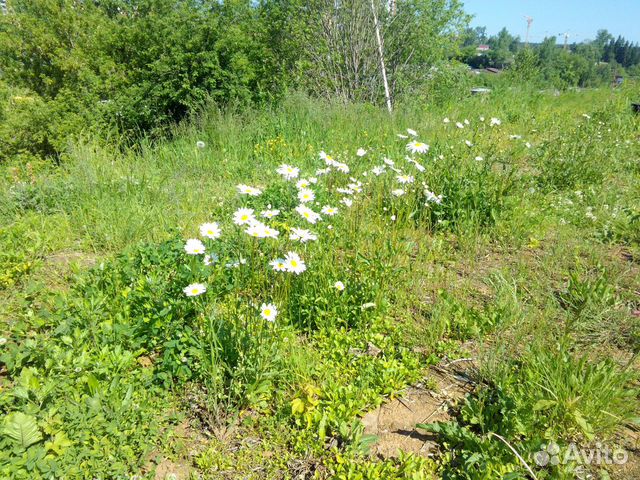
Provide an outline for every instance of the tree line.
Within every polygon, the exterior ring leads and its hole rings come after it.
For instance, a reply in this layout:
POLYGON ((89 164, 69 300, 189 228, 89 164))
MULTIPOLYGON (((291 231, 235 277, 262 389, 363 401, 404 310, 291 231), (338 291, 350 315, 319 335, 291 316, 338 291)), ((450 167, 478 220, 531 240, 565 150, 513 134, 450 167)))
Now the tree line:
POLYGON ((556 36, 547 37, 542 42, 529 44, 530 52, 522 53, 527 47, 519 36, 514 36, 505 27, 495 35, 488 36, 485 27, 466 27, 460 39, 461 48, 456 58, 474 68, 525 68, 522 62, 526 60, 528 67, 537 71, 537 75, 533 71, 529 76, 542 82, 559 88, 571 86, 588 87, 611 82, 615 75, 625 75, 636 76, 640 75, 640 46, 620 36, 616 38, 606 30, 599 30, 594 40, 589 40, 578 43, 561 43, 556 36), (478 51, 478 45, 488 45, 489 51, 478 51))

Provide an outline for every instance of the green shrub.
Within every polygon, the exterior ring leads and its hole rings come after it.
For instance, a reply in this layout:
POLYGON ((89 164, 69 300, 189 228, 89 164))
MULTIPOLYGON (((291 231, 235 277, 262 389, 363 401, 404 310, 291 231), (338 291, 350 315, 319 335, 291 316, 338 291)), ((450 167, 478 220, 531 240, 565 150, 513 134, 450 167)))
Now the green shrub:
POLYGON ((199 108, 210 98, 222 102, 264 101, 279 95, 285 87, 287 71, 281 70, 274 61, 268 31, 263 28, 260 9, 244 2, 226 3, 185 0, 151 0, 85 2, 45 0, 27 1, 18 0, 11 3, 8 14, 0 16, 0 66, 5 81, 14 87, 9 91, 3 86, 0 91, 0 159, 26 152, 41 155, 63 152, 71 138, 78 135, 109 137, 113 127, 130 136, 162 130, 199 108))

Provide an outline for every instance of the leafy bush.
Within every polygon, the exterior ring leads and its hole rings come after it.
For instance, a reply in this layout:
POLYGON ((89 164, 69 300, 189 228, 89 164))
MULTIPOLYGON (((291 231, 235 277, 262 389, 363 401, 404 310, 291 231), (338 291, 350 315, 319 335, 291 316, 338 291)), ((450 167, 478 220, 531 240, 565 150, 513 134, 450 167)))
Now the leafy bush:
POLYGON ((430 68, 426 79, 420 86, 421 97, 429 104, 447 105, 458 101, 471 95, 470 91, 473 86, 473 78, 469 71, 469 67, 463 64, 448 62, 438 62, 430 68))
POLYGON ((278 95, 286 85, 286 74, 272 59, 269 35, 260 22, 260 10, 247 3, 194 2, 190 0, 77 2, 69 0, 59 2, 52 0, 21 1, 12 2, 8 15, 0 16, 0 31, 4 32, 0 46, 0 69, 12 89, 0 88, 0 159, 24 152, 47 155, 63 151, 72 136, 96 134, 107 138, 112 127, 130 135, 162 129, 203 105, 208 98, 224 102, 235 101, 265 100, 278 95))

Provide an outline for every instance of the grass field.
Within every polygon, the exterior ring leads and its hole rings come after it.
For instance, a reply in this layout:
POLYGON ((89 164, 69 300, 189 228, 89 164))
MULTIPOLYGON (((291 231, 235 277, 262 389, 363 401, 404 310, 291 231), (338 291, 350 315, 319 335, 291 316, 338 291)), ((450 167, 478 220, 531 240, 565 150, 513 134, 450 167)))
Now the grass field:
POLYGON ((574 479, 580 467, 600 478, 640 478, 637 428, 640 327, 640 120, 628 106, 640 93, 637 84, 622 88, 553 93, 510 89, 448 105, 400 105, 392 117, 375 107, 327 105, 294 95, 276 109, 235 113, 207 110, 196 121, 176 127, 171 140, 125 148, 86 141, 71 146, 58 166, 49 162, 0 165, 0 460, 0 478, 156 478, 525 479, 574 479), (434 369, 473 380, 471 394, 447 405, 447 422, 423 422, 408 433, 435 440, 431 454, 370 455, 376 441, 358 419, 384 403, 401 397, 409 386, 418 384, 438 395, 434 369), (625 451, 624 465, 562 457, 572 446, 625 451), (276 172, 284 163, 300 170, 294 179, 276 172), (239 208, 251 208, 258 222, 246 223, 239 208), (539 461, 541 450, 560 457, 560 463, 539 461))

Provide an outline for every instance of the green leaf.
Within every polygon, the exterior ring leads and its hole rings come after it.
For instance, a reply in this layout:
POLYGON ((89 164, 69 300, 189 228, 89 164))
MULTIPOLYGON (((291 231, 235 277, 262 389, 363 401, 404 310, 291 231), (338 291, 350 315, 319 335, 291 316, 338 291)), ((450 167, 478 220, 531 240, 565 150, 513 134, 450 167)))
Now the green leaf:
POLYGON ((73 444, 68 438, 64 432, 60 431, 55 434, 51 441, 45 443, 45 447, 47 451, 51 451, 58 455, 62 455, 65 450, 73 444))
POLYGON ((21 412, 14 412, 7 415, 2 433, 13 440, 19 445, 25 449, 34 444, 42 440, 42 435, 38 427, 36 420, 33 416, 27 415, 21 412))
POLYGON ((594 435, 593 436, 593 431, 590 425, 582 415, 577 409, 574 413, 574 417, 576 422, 580 427, 587 438, 592 439, 594 435))
POLYGON ((534 411, 545 410, 550 408, 557 404, 556 400, 544 399, 536 402, 533 408, 534 411))
POLYGON ((304 413, 305 409, 305 405, 303 401, 299 398, 295 398, 291 403, 291 407, 293 415, 294 414, 300 414, 304 413))

